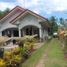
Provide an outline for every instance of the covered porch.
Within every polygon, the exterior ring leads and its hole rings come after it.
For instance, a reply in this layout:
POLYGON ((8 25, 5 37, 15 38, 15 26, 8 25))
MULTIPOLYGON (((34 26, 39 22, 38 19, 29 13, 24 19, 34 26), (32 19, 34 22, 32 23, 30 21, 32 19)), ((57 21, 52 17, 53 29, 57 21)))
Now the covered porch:
POLYGON ((30 25, 26 25, 28 26, 25 26, 22 28, 21 29, 17 28, 9 28, 2 31, 2 36, 15 37, 22 37, 26 35, 33 35, 37 34, 38 39, 40 37, 39 32, 39 28, 35 26, 30 25))
POLYGON ((24 27, 21 29, 21 36, 29 35, 33 35, 37 34, 38 39, 39 37, 39 28, 35 26, 31 25, 28 25, 24 27))
POLYGON ((18 37, 19 35, 18 28, 9 28, 2 31, 2 36, 14 37, 18 37))

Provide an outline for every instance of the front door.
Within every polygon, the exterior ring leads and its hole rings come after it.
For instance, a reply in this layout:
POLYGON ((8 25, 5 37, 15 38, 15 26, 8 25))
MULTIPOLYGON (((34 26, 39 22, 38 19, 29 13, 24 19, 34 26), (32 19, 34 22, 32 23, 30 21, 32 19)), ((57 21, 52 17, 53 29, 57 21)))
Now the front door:
POLYGON ((19 35, 19 34, 18 30, 13 30, 13 35, 14 37, 18 37, 19 35))
POLYGON ((28 35, 33 35, 33 31, 32 27, 29 27, 25 29, 25 34, 28 35))

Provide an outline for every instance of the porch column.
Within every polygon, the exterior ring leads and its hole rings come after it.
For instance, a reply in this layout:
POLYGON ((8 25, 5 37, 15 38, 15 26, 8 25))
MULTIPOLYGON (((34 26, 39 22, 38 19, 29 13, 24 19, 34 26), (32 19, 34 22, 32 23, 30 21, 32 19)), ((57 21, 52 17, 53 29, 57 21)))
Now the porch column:
POLYGON ((40 27, 39 30, 40 41, 42 41, 42 29, 40 27))
POLYGON ((19 37, 21 37, 21 29, 19 27, 19 37))
POLYGON ((0 30, 0 36, 2 36, 2 32, 0 30))

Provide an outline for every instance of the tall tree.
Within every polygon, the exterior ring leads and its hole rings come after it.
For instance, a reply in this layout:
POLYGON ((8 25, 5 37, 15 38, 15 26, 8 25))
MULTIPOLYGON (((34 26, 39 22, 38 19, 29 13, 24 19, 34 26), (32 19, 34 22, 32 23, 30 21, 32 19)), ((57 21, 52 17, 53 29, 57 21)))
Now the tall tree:
POLYGON ((3 14, 2 10, 1 12, 0 10, 0 20, 2 18, 3 14))
POLYGON ((51 18, 49 20, 51 28, 51 34, 52 34, 58 30, 57 19, 53 16, 51 16, 51 18))
POLYGON ((7 8, 2 12, 5 14, 9 13, 10 9, 8 8, 7 8))
POLYGON ((63 28, 67 28, 67 19, 61 18, 60 19, 60 26, 65 27, 63 28))
POLYGON ((60 18, 60 24, 63 25, 64 25, 64 19, 62 18, 60 18))
POLYGON ((11 9, 7 8, 3 11, 0 10, 0 19, 6 15, 10 10, 11 9))

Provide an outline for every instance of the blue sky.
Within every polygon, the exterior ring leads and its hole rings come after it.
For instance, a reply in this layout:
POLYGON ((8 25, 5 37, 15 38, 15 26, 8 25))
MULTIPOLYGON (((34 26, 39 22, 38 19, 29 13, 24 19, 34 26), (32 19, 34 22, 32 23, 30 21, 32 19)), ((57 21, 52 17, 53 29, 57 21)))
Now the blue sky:
POLYGON ((0 2, 16 2, 16 0, 0 0, 0 2))
POLYGON ((54 16, 58 18, 63 17, 63 18, 67 18, 67 0, 0 0, 0 10, 5 10, 6 8, 10 8, 11 9, 18 5, 25 8, 29 9, 47 18, 48 18, 52 16, 54 16))

